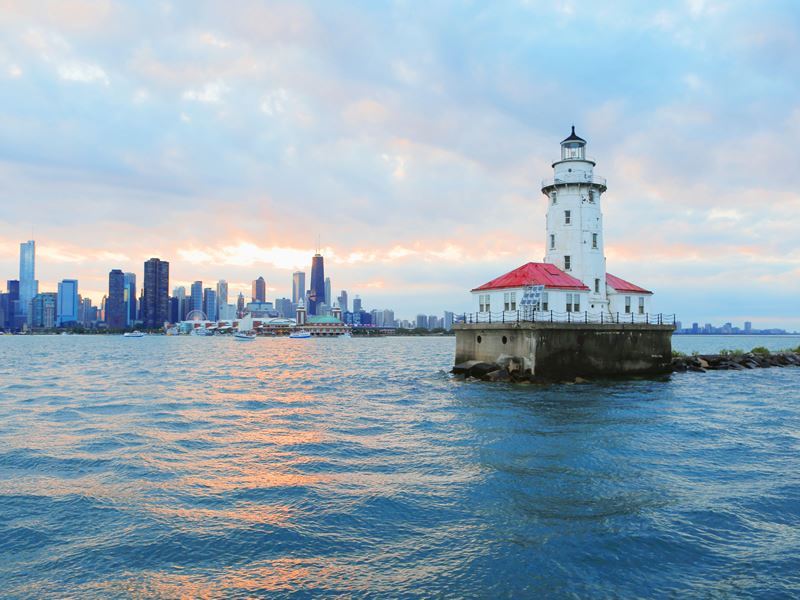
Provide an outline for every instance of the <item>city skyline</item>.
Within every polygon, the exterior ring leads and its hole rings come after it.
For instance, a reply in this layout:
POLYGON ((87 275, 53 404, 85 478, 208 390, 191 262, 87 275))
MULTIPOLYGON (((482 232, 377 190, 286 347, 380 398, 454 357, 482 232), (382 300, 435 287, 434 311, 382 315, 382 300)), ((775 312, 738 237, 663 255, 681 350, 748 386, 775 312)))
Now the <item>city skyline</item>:
POLYGON ((0 166, 7 209, 0 225, 0 272, 16 280, 19 241, 37 239, 39 291, 55 291, 63 278, 79 279, 82 292, 99 304, 112 267, 143 277, 140 264, 154 255, 170 262, 171 286, 228 279, 233 298, 263 274, 270 298, 291 297, 286 283, 296 269, 307 271, 318 231, 335 289, 368 294, 371 306, 406 306, 408 314, 470 309, 469 290, 498 273, 546 255, 541 224, 547 204, 538 189, 554 158, 554 146, 573 123, 591 140, 599 171, 611 181, 604 209, 608 263, 641 285, 658 289, 654 310, 701 322, 751 321, 761 327, 800 328, 795 298, 800 290, 800 253, 796 242, 797 172, 772 168, 775 155, 793 156, 800 131, 800 77, 792 59, 800 46, 794 27, 800 9, 784 1, 760 7, 696 0, 656 6, 622 3, 575 7, 571 2, 508 4, 487 13, 476 5, 337 7, 301 3, 239 7, 230 19, 225 8, 200 2, 191 14, 160 3, 82 5, 80 12, 57 4, 42 12, 29 2, 4 4, 0 25, 6 44, 0 56, 0 111, 0 166), (359 40, 330 35, 357 22, 365 33, 359 40), (286 28, 257 28, 251 24, 276 22, 286 28), (576 42, 574 28, 587 32, 576 42))

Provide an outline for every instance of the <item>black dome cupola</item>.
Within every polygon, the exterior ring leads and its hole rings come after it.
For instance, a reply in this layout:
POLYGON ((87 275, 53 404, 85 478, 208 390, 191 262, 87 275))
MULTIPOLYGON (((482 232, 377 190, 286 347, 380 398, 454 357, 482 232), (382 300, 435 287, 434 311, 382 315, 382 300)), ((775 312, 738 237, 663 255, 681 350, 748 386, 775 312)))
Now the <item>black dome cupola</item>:
POLYGON ((574 124, 571 130, 571 134, 561 142, 562 152, 562 160, 585 160, 585 150, 586 140, 583 139, 576 134, 574 124))

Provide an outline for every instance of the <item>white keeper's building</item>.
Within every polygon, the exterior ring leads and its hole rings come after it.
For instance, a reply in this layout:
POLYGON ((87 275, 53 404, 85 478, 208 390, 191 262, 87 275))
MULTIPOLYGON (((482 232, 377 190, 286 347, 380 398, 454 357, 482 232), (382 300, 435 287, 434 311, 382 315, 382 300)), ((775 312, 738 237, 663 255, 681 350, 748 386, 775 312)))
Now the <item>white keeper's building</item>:
POLYGON ((546 252, 543 263, 529 262, 472 290, 475 309, 478 313, 518 312, 525 292, 535 290, 539 298, 535 310, 556 314, 562 319, 571 313, 614 316, 618 315, 644 316, 651 312, 652 292, 607 272, 604 245, 601 198, 607 188, 605 179, 594 174, 595 162, 586 156, 586 141, 576 135, 573 126, 571 135, 561 142, 561 159, 553 163, 554 177, 543 181, 541 191, 547 197, 548 207, 546 222, 546 252))

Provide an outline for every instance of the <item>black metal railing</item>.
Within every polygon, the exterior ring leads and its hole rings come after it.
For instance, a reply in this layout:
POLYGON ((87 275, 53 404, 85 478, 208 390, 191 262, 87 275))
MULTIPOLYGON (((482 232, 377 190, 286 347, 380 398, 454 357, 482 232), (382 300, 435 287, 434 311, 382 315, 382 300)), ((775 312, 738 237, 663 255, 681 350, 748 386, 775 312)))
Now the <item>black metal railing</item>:
POLYGON ((551 310, 539 310, 521 309, 512 311, 463 313, 457 316, 456 322, 468 324, 479 323, 513 323, 532 322, 573 323, 596 324, 635 324, 676 325, 676 315, 660 313, 630 313, 618 312, 592 313, 585 311, 560 312, 551 310))

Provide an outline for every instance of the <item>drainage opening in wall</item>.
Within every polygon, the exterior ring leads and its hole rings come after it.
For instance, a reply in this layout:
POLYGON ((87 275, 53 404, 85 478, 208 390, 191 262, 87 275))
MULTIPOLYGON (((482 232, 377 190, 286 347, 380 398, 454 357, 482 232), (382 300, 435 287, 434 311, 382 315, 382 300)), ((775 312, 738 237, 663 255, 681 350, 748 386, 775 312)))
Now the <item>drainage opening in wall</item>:
POLYGON ((477 337, 477 343, 481 344, 480 343, 482 342, 482 338, 479 334, 477 337))
POLYGON ((502 342, 503 344, 507 344, 508 338, 506 336, 502 336, 502 342))

